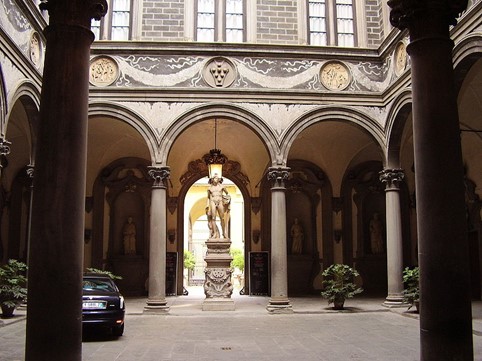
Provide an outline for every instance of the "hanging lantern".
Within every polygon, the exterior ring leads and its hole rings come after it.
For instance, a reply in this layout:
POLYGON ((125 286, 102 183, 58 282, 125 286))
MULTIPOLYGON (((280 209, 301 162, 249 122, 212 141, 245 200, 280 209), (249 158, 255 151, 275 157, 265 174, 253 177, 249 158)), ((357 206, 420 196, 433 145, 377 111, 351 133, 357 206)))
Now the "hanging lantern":
POLYGON ((226 157, 222 154, 220 149, 215 149, 210 150, 209 154, 206 154, 203 158, 204 161, 208 167, 209 178, 211 179, 216 175, 220 178, 222 178, 222 171, 223 165, 226 161, 226 157))
POLYGON ((215 177, 222 178, 222 170, 223 166, 227 159, 221 152, 221 150, 217 148, 217 119, 215 119, 214 140, 214 149, 210 149, 209 154, 203 155, 203 160, 206 164, 208 168, 209 180, 215 177))

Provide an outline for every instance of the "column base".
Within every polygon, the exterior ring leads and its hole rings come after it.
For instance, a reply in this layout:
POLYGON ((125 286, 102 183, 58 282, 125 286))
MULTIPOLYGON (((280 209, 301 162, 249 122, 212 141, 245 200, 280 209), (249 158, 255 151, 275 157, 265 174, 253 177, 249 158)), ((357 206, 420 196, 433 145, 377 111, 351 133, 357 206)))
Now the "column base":
POLYGON ((266 308, 268 312, 276 314, 288 314, 293 313, 292 305, 290 303, 289 299, 285 298, 270 298, 269 303, 266 308))
POLYGON ((144 308, 144 312, 147 313, 151 313, 164 314, 169 312, 170 308, 167 304, 167 302, 165 299, 161 299, 155 300, 148 299, 147 302, 146 306, 144 308))
POLYGON ((234 301, 230 298, 219 298, 213 297, 215 298, 206 298, 203 303, 202 306, 202 310, 205 311, 234 311, 235 309, 235 305, 234 301))
POLYGON ((404 302, 403 296, 401 295, 395 294, 397 295, 388 295, 385 300, 382 304, 382 306, 389 308, 397 308, 408 307, 408 303, 404 302))

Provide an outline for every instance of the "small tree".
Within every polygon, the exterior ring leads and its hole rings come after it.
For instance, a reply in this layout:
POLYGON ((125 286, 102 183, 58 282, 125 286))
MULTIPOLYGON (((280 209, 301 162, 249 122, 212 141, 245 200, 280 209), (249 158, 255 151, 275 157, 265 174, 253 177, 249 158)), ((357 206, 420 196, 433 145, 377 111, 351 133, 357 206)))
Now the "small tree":
POLYGON ((419 286, 419 267, 414 267, 412 268, 406 267, 403 272, 403 281, 406 287, 403 292, 404 301, 410 304, 408 311, 414 304, 418 310, 418 304, 420 295, 419 286))
POLYGON ((359 276, 359 274, 356 270, 345 264, 333 264, 326 269, 322 274, 324 278, 323 284, 325 287, 321 294, 325 298, 328 300, 328 304, 334 303, 334 309, 343 309, 345 299, 355 297, 353 296, 360 293, 364 290, 353 283, 355 277, 359 276))
POLYGON ((244 271, 244 267, 245 265, 244 260, 244 256, 243 252, 240 249, 234 248, 230 250, 230 253, 233 258, 231 262, 231 267, 233 268, 237 268, 242 274, 244 271))
POLYGON ((191 271, 194 269, 196 261, 194 255, 191 251, 188 250, 184 250, 184 268, 190 271, 191 271))
POLYGON ((10 258, 6 264, 0 267, 0 302, 2 307, 15 308, 19 304, 25 301, 27 296, 27 279, 25 275, 28 266, 24 263, 10 258))

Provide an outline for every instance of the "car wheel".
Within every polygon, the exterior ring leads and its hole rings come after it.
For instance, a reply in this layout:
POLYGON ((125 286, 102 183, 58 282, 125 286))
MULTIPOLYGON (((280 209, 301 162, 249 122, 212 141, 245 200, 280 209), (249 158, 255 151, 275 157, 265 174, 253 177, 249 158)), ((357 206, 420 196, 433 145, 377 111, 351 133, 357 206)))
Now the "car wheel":
POLYGON ((112 333, 113 335, 118 337, 123 335, 124 329, 124 324, 120 325, 122 326, 114 327, 112 329, 112 333))

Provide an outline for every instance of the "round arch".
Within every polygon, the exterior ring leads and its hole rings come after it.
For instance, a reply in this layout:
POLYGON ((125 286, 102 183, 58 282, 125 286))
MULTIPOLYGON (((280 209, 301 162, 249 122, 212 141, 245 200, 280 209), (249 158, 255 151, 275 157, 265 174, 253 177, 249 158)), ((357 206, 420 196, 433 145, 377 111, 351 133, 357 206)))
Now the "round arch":
POLYGON ((224 118, 238 122, 246 126, 261 138, 268 152, 270 158, 273 162, 279 152, 279 147, 275 133, 267 125, 261 118, 243 108, 229 104, 219 103, 215 104, 203 105, 195 108, 185 113, 176 119, 166 130, 163 134, 161 143, 159 149, 159 159, 157 159, 160 164, 167 164, 168 155, 173 143, 181 133, 192 125, 203 120, 213 118, 224 118))
POLYGON ((5 134, 6 116, 7 112, 7 100, 6 95, 5 82, 2 69, 0 65, 0 137, 3 137, 5 134))
MULTIPOLYGON (((184 241, 184 221, 185 223, 184 214, 185 198, 189 190, 195 182, 204 177, 208 176, 207 168, 197 174, 193 174, 183 183, 178 195, 178 201, 177 205, 178 209, 177 226, 177 237, 178 241, 177 246, 177 251, 181 256, 183 253, 184 241)), ((250 235, 251 233, 251 199, 248 188, 244 182, 243 176, 238 174, 232 174, 226 173, 225 177, 230 179, 240 190, 244 201, 244 232, 246 237, 244 255, 245 253, 245 265, 247 265, 247 258, 251 249, 250 235)), ((177 284, 177 294, 179 295, 183 294, 183 281, 182 272, 180 272, 181 276, 178 275, 177 284)), ((183 258, 178 256, 178 269, 183 271, 183 258)), ((245 290, 249 290, 249 280, 245 277, 245 290)))
POLYGON ((406 121, 412 110, 412 95, 410 90, 406 89, 396 97, 392 106, 389 112, 386 131, 388 142, 386 152, 385 166, 388 168, 400 168, 400 150, 403 130, 405 126, 406 121))
POLYGON ((28 123, 27 125, 29 134, 27 135, 30 141, 29 147, 30 153, 30 164, 33 165, 35 160, 36 141, 36 137, 40 120, 40 115, 39 111, 40 105, 40 91, 32 82, 25 81, 20 84, 13 95, 11 99, 5 122, 4 130, 6 135, 10 120, 9 114, 12 114, 13 109, 19 102, 24 109, 27 116, 28 123))
POLYGON ((95 116, 108 116, 122 121, 133 127, 143 138, 148 148, 152 163, 154 164, 158 156, 159 137, 155 131, 143 117, 131 110, 121 105, 111 102, 91 102, 89 105, 89 110, 88 114, 89 118, 95 116))
POLYGON ((288 158, 291 147, 293 143, 302 131, 317 123, 330 120, 331 121, 336 120, 352 124, 358 127, 363 131, 370 135, 383 151, 385 150, 385 139, 382 127, 377 122, 366 115, 354 109, 330 106, 324 106, 313 110, 297 119, 285 132, 284 136, 282 137, 280 153, 281 160, 285 163, 288 158))

